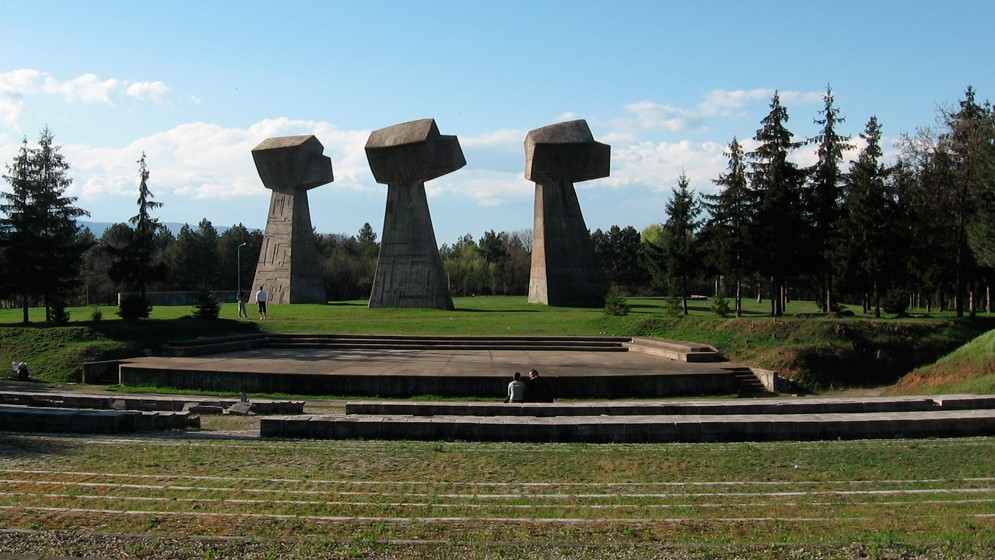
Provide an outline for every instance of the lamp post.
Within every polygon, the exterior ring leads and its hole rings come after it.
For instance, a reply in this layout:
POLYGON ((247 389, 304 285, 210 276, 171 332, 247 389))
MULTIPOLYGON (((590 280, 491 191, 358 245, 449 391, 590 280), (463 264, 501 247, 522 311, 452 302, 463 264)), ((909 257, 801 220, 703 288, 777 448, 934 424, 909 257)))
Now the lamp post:
POLYGON ((241 293, 241 267, 240 263, 241 261, 240 256, 240 252, 242 248, 248 244, 244 242, 237 247, 237 289, 238 293, 241 293))

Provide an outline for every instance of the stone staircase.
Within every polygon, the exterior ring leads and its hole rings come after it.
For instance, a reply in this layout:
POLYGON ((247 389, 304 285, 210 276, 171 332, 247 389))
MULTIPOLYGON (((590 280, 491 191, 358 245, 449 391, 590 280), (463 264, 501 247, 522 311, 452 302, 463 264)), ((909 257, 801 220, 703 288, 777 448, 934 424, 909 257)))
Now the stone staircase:
POLYGON ((769 396, 772 394, 758 378, 750 368, 745 366, 741 367, 728 368, 732 373, 737 394, 741 397, 760 397, 769 396))

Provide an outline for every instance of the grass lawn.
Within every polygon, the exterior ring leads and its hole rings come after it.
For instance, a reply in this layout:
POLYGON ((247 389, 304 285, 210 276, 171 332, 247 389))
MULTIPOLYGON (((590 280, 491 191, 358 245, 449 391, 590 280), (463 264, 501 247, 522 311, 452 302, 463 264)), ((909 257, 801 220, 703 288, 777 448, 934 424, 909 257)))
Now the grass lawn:
POLYGON ((723 558, 990 558, 995 549, 995 439, 713 444, 618 445, 269 440, 29 436, 0 434, 0 553, 24 552, 145 558, 723 558))
POLYGON ((31 309, 32 324, 22 326, 20 309, 0 309, 0 363, 27 361, 33 374, 52 382, 79 380, 82 362, 135 356, 174 339, 256 332, 310 333, 520 335, 596 335, 649 336, 712 344, 734 361, 775 370, 815 390, 887 386, 916 368, 929 364, 995 326, 994 318, 956 319, 951 312, 908 318, 883 318, 855 317, 826 317, 809 300, 789 303, 789 314, 776 320, 766 315, 768 304, 746 299, 743 319, 716 317, 708 300, 691 300, 689 316, 671 316, 662 298, 629 298, 631 312, 625 316, 608 316, 599 309, 550 307, 528 304, 524 296, 456 297, 454 311, 422 309, 369 309, 365 301, 332 302, 326 305, 271 305, 268 320, 238 320, 234 303, 224 306, 219 322, 191 319, 192 307, 154 307, 151 318, 131 323, 119 320, 113 307, 70 309, 72 321, 63 327, 42 322, 43 310, 31 309), (96 309, 103 315, 101 321, 91 321, 96 309))

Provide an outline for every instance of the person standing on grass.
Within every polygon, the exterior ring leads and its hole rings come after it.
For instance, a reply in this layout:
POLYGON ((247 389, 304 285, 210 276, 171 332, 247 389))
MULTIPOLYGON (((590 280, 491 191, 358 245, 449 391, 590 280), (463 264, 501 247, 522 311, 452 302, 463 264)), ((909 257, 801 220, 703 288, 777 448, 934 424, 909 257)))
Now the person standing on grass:
POLYGON ((508 384, 507 392, 506 403, 525 403, 526 385, 525 383, 521 378, 520 372, 514 372, 513 381, 508 384))
POLYGON ((260 318, 260 320, 266 319, 267 311, 267 303, 268 295, 263 286, 260 286, 256 294, 256 301, 257 301, 260 318))
POLYGON ((248 318, 246 307, 246 297, 244 291, 238 290, 237 294, 238 318, 248 318))

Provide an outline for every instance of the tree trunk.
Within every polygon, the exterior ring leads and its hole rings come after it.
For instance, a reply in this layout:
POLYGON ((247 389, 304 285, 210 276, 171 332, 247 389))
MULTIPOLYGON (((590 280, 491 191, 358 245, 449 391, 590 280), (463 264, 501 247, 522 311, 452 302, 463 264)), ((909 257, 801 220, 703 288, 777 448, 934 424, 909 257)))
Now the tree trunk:
POLYGON ((782 288, 782 281, 778 276, 773 276, 771 279, 771 315, 774 317, 780 317, 783 313, 782 288))
POLYGON ((689 314, 687 299, 688 299, 687 292, 687 281, 686 277, 682 277, 681 284, 681 291, 683 312, 684 316, 689 314))
POLYGON ((976 287, 973 281, 972 281, 969 286, 968 296, 969 300, 969 314, 970 318, 975 318, 977 313, 976 287))
POLYGON ((23 296, 22 301, 22 312, 23 318, 22 320, 24 324, 28 324, 30 322, 29 317, 29 302, 27 296, 23 296))
POLYGON ((825 313, 831 313, 834 307, 834 303, 832 295, 832 278, 831 273, 828 269, 825 273, 825 313))
POLYGON ((880 318, 880 296, 878 288, 878 283, 876 279, 873 283, 874 314, 874 318, 880 318))
POLYGON ((735 284, 735 314, 736 318, 741 318, 742 308, 742 283, 737 277, 735 284))

